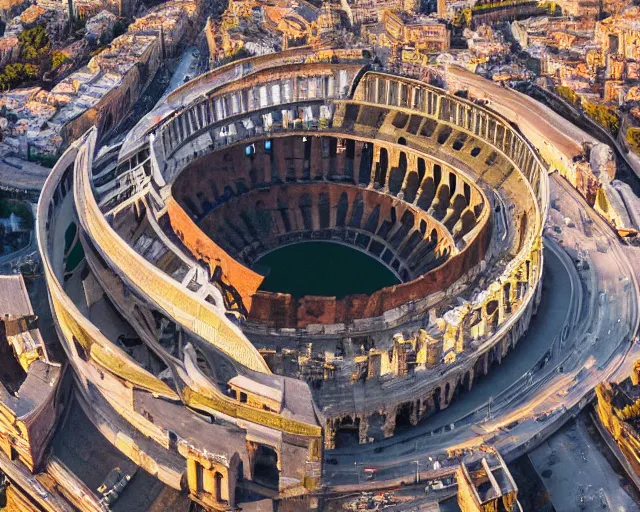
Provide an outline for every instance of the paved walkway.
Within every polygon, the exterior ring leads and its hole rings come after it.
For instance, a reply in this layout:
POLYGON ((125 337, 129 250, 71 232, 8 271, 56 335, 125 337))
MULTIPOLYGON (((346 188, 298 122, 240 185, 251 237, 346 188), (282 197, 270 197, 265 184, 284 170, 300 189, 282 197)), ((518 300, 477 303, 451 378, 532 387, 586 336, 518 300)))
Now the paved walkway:
POLYGON ((529 458, 549 493, 556 512, 593 511, 607 510, 617 512, 630 512, 640 510, 640 508, 626 491, 623 485, 623 481, 615 472, 607 460, 599 450, 591 436, 583 420, 579 417, 576 422, 568 425, 529 454, 529 458))

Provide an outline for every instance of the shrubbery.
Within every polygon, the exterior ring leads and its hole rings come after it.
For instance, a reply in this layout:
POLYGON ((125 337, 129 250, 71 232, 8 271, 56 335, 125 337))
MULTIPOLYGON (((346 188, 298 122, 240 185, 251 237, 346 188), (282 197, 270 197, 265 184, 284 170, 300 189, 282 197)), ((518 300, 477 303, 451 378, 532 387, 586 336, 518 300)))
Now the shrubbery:
POLYGON ((568 87, 564 86, 556 86, 556 91, 559 96, 576 107, 581 108, 584 113, 601 126, 617 137, 620 126, 620 120, 616 112, 615 108, 609 106, 596 103, 592 103, 582 99, 577 93, 568 87))
POLYGON ((39 80, 47 72, 57 67, 67 59, 66 55, 51 49, 51 44, 44 26, 40 25, 23 31, 17 36, 21 46, 19 62, 5 66, 0 72, 0 89, 6 90, 21 86, 39 80))
POLYGON ((640 154, 640 127, 628 127, 626 134, 626 140, 631 149, 640 154))
POLYGON ((572 104, 576 106, 580 106, 580 98, 577 93, 568 87, 564 86, 556 86, 556 91, 563 99, 572 104))
POLYGON ((614 108, 604 105, 592 103, 585 101, 582 102, 582 107, 585 113, 596 122, 615 136, 617 136, 620 125, 620 120, 614 108))

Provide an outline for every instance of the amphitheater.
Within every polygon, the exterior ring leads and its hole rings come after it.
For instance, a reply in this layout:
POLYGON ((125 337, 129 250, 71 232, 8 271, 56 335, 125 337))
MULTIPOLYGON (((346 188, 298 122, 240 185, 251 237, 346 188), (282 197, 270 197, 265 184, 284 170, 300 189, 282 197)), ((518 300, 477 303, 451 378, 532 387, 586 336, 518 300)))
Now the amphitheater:
POLYGON ((489 109, 419 81, 378 71, 361 50, 296 51, 233 63, 198 78, 174 92, 116 145, 101 146, 99 125, 73 144, 57 163, 44 188, 37 212, 38 237, 56 328, 73 372, 75 397, 91 421, 111 443, 151 475, 211 510, 234 509, 240 484, 263 496, 295 496, 321 489, 324 452, 346 443, 365 444, 388 438, 447 407, 450 402, 502 362, 524 335, 539 302, 543 264, 542 231, 548 205, 548 172, 535 151, 516 128, 489 109), (264 278, 255 263, 273 250, 310 241, 340 244, 374 259, 394 276, 396 284, 372 292, 332 296, 295 295, 260 288, 264 278))

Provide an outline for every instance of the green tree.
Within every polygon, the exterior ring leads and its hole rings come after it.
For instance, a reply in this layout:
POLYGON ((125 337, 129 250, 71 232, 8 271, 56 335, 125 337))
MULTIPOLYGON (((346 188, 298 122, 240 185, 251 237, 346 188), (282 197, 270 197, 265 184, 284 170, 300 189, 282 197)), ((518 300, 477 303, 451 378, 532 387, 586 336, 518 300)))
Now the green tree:
POLYGON ((64 53, 60 51, 53 51, 52 58, 52 66, 51 64, 52 70, 54 70, 58 68, 58 67, 68 60, 69 60, 69 57, 64 53))
POLYGON ((620 124, 619 118, 614 108, 604 105, 584 101, 582 104, 583 109, 586 114, 601 126, 611 132, 616 137, 618 133, 620 124))
POLYGON ((627 142, 629 145, 635 152, 640 154, 640 127, 630 127, 627 129, 626 138, 627 142))
POLYGON ((49 54, 51 46, 45 27, 43 25, 39 25, 30 29, 26 29, 17 36, 21 44, 21 60, 23 61, 34 62, 49 54))
POLYGON ((570 103, 576 106, 580 106, 580 102, 581 102, 580 98, 577 93, 568 87, 564 86, 556 86, 556 93, 564 99, 570 103))

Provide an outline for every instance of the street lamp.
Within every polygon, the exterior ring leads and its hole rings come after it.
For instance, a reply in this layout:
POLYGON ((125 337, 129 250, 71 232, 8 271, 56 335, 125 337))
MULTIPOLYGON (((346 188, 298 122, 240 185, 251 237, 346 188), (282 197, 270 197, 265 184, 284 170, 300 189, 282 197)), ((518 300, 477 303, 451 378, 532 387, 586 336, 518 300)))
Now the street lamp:
POLYGON ((419 466, 419 460, 415 460, 416 468, 416 484, 418 484, 420 483, 419 466))

